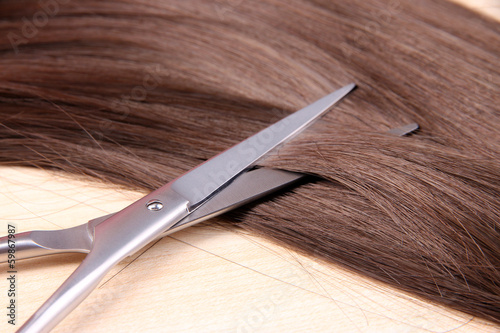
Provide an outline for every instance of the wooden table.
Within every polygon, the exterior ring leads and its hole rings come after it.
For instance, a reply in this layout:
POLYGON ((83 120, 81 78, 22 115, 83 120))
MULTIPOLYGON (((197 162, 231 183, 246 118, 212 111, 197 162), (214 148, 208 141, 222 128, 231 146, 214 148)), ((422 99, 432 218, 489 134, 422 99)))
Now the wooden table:
MULTIPOLYGON (((120 263, 90 296, 57 327, 53 332, 307 332, 395 332, 499 332, 500 328, 468 315, 424 302, 331 265, 324 265, 256 237, 234 229, 224 229, 206 225, 190 228, 163 239, 139 254, 120 263)), ((3 167, 0 171, 0 235, 6 235, 8 224, 15 226, 18 232, 35 229, 56 229, 78 225, 92 218, 118 210, 143 195, 107 186, 74 180, 65 175, 41 170, 3 167)), ((6 264, 0 264, 0 303, 1 307, 0 332, 13 332, 36 310, 75 269, 85 256, 72 253, 16 262, 17 293, 16 326, 7 324, 8 286, 6 264)), ((499 17, 498 5, 500 1, 475 1, 475 6, 499 17), (493 7, 484 7, 487 2, 493 7)))

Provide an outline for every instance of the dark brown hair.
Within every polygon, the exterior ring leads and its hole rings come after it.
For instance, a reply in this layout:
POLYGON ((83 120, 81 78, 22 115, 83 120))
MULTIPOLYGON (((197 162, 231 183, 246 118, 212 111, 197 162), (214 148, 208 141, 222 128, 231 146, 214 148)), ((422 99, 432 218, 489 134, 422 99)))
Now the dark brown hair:
POLYGON ((356 82, 359 88, 312 129, 281 149, 276 157, 263 161, 265 165, 312 174, 312 181, 257 205, 233 213, 231 220, 241 227, 327 261, 339 264, 417 296, 500 323, 500 174, 499 65, 500 25, 445 1, 308 0, 225 1, 154 1, 149 4, 131 1, 46 1, 1 1, 0 6, 0 162, 5 165, 24 165, 61 169, 77 175, 86 175, 137 189, 153 189, 285 115, 350 82, 356 82), (418 134, 401 138, 386 134, 387 129, 415 121, 422 127, 418 134))

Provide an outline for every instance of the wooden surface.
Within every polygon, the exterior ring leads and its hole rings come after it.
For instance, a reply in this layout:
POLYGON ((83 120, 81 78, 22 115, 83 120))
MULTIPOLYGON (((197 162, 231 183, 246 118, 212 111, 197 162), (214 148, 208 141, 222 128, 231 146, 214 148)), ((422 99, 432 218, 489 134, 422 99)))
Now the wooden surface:
POLYGON ((452 0, 450 1, 455 2, 470 8, 477 12, 485 14, 500 21, 500 0, 452 0))
MULTIPOLYGON (((236 230, 217 229, 207 224, 200 227, 194 227, 161 240, 145 251, 119 264, 90 296, 52 332, 307 332, 500 332, 500 328, 470 316, 420 301, 333 266, 321 264, 263 240, 236 230)), ((141 196, 141 193, 128 192, 107 186, 77 181, 60 174, 41 170, 0 167, 0 235, 6 235, 8 223, 15 225, 18 232, 35 229, 57 229, 78 225, 92 218, 118 210, 141 196)), ((43 303, 80 263, 84 256, 77 254, 53 256, 17 262, 17 326, 7 324, 7 264, 0 264, 0 306, 3 310, 0 321, 0 332, 13 332, 43 303)), ((474 7, 491 12, 500 1, 473 1, 474 7)))

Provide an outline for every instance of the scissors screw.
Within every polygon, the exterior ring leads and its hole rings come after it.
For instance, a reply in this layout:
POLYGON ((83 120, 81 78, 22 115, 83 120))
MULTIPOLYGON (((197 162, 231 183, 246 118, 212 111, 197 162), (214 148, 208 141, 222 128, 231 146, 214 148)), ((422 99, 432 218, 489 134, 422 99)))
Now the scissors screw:
POLYGON ((152 199, 154 200, 150 200, 146 205, 149 210, 154 211, 158 211, 162 209, 163 207, 163 203, 160 201, 156 199, 152 199))

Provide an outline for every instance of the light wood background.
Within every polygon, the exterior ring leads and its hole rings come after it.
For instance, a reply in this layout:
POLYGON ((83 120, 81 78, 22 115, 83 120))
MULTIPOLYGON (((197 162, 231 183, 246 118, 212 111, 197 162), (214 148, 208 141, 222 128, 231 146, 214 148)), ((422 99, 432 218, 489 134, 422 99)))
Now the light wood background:
MULTIPOLYGON (((470 316, 418 300, 331 265, 324 265, 258 238, 233 230, 217 229, 208 223, 202 226, 190 228, 163 239, 145 251, 119 264, 90 296, 52 332, 303 332, 500 332, 499 327, 470 316)), ((74 180, 65 175, 41 170, 2 167, 0 171, 0 235, 7 234, 7 224, 15 224, 19 232, 35 229, 56 229, 75 226, 95 217, 118 210, 143 195, 107 186, 74 180)), ((7 325, 6 308, 8 304, 6 264, 0 264, 0 323, 0 332, 14 332, 55 290, 74 270, 85 256, 78 254, 69 254, 19 261, 17 265, 17 326, 7 325)), ((456 0, 500 18, 499 1, 476 1, 456 0)))

